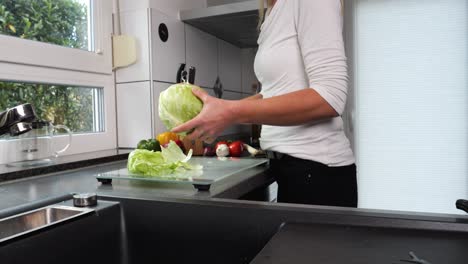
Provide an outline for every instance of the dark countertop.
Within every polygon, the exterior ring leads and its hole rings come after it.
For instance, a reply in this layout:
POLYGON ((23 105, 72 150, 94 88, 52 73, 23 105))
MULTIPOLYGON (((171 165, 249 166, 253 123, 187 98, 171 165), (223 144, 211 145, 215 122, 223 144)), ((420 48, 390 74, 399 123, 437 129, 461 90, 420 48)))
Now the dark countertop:
MULTIPOLYGON (((260 166, 249 169, 233 175, 212 185, 209 191, 199 191, 190 184, 148 182, 121 180, 113 180, 112 185, 105 185, 98 182, 95 174, 125 168, 128 161, 126 159, 88 166, 96 161, 77 161, 78 168, 69 165, 63 165, 67 170, 31 177, 24 178, 24 174, 15 180, 5 181, 0 183, 0 210, 52 197, 74 192, 94 192, 101 196, 114 197, 137 198, 171 197, 176 198, 199 198, 203 199, 216 198, 229 198, 236 199, 253 190, 262 186, 266 186, 272 182, 263 172, 266 170, 266 166, 260 166)), ((15 171, 20 176, 21 171, 15 171)), ((96 157, 101 157, 95 153, 96 157)))
POLYGON ((411 261, 410 252, 416 257, 432 263, 441 263, 462 264, 466 263, 466 248, 468 248, 468 240, 465 232, 418 230, 412 230, 397 228, 384 228, 321 224, 308 224, 286 223, 271 239, 251 263, 255 264, 272 263, 293 263, 297 264, 320 263, 338 263, 361 264, 384 263, 407 263, 411 261))
POLYGON ((132 149, 111 149, 107 150, 71 155, 61 156, 56 159, 50 164, 36 167, 22 167, 12 166, 8 164, 0 164, 0 182, 24 178, 51 173, 84 167, 119 160, 126 160, 132 149))
MULTIPOLYGON (((108 150, 110 151, 99 152, 63 157, 60 163, 52 165, 49 169, 55 172, 33 176, 29 175, 27 171, 4 167, 0 171, 0 178, 6 174, 15 174, 16 179, 0 181, 0 211, 17 207, 39 201, 44 202, 49 199, 63 196, 72 193, 79 193, 96 192, 100 197, 158 200, 180 200, 191 201, 195 203, 208 202, 218 203, 253 204, 263 207, 267 206, 273 210, 280 208, 288 208, 305 210, 317 206, 272 203, 241 200, 239 198, 259 188, 266 187, 274 181, 264 173, 268 167, 263 165, 245 170, 213 184, 209 191, 199 191, 189 184, 132 181, 124 180, 113 180, 112 185, 103 185, 97 181, 96 174, 112 171, 126 167, 128 153, 132 150, 108 150)), ((367 215, 389 218, 420 219, 430 219, 430 221, 443 221, 467 223, 468 216, 460 215, 448 215, 366 209, 348 209, 338 208, 354 215, 367 215)), ((318 207, 328 211, 332 212, 337 208, 329 207, 318 207)))
MULTIPOLYGON (((445 239, 430 240, 435 235, 454 234, 451 250, 457 254, 465 251, 468 228, 468 217, 455 215, 425 214, 382 211, 377 210, 344 208, 237 200, 241 197, 257 188, 270 184, 272 180, 265 175, 266 166, 257 166, 232 175, 212 185, 210 191, 198 191, 190 184, 113 180, 112 185, 103 185, 97 181, 96 174, 125 168, 127 163, 125 159, 60 171, 43 175, 0 182, 0 219, 3 212, 7 216, 16 209, 46 200, 57 199, 67 194, 77 192, 81 193, 96 192, 102 200, 119 202, 122 207, 127 228, 125 234, 130 236, 128 242, 132 258, 139 260, 156 259, 155 253, 161 262, 170 262, 174 260, 173 250, 192 260, 206 252, 211 256, 216 255, 220 258, 231 258, 231 262, 212 261, 207 263, 246 263, 245 259, 253 259, 263 247, 255 263, 299 263, 315 259, 309 258, 315 246, 324 257, 334 256, 338 259, 344 256, 336 252, 333 238, 339 241, 344 252, 349 249, 354 253, 362 254, 352 248, 359 246, 356 241, 363 240, 362 260, 375 260, 364 255, 364 251, 377 246, 370 239, 376 231, 375 239, 388 238, 393 239, 393 253, 397 252, 395 261, 407 257, 409 250, 417 250, 418 256, 437 260, 436 256, 419 247, 409 249, 397 241, 398 236, 403 237, 406 233, 401 230, 409 230, 410 235, 417 234, 427 245, 444 246, 445 239), (308 226, 290 226, 276 234, 279 226, 283 223, 304 223, 308 226), (326 252, 321 246, 328 245, 326 252), (177 248, 173 247, 174 243, 179 243, 177 248), (362 236, 367 232, 369 237, 362 236), (157 247, 161 252, 153 250, 157 247)), ((331 263, 326 259, 318 259, 320 263, 331 263)), ((352 263, 375 263, 373 262, 348 262, 352 263)), ((410 237, 411 242, 418 240, 410 237)))

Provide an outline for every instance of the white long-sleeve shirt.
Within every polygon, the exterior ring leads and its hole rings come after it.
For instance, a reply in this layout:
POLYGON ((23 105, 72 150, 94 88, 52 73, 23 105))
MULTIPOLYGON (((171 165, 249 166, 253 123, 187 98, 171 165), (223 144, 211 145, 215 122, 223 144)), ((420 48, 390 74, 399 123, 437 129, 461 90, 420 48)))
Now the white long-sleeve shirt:
MULTIPOLYGON (((321 96, 341 115, 345 107, 348 87, 347 65, 342 34, 343 21, 340 0, 278 0, 263 24, 258 41, 259 47, 255 60, 255 72, 262 85, 262 92, 263 98, 268 98, 304 89, 313 89, 321 96)), ((320 162, 329 166, 342 166, 351 164, 355 162, 349 141, 344 133, 342 117, 338 116, 324 121, 314 122, 296 126, 275 126, 263 125, 261 135, 260 142, 262 149, 277 151, 299 158, 320 162)))

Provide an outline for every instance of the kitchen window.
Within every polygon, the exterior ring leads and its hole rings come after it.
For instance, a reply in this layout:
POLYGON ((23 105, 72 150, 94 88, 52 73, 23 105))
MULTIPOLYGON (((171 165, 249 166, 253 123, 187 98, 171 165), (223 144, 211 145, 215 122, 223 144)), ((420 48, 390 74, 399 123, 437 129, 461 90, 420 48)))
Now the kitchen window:
POLYGON ((103 101, 102 95, 103 93, 103 88, 80 87, 74 86, 45 84, 14 82, 0 82, 0 109, 6 109, 10 107, 26 103, 32 104, 35 110, 38 120, 46 120, 56 124, 62 124, 67 126, 74 133, 82 133, 103 132, 103 128, 104 118, 102 109, 103 101))
MULTIPOLYGON (((32 103, 40 119, 50 121, 54 124, 63 124, 69 126, 73 133, 72 143, 65 155, 116 148, 115 94, 111 52, 112 16, 112 1, 76 0, 0 0, 0 111, 24 103, 32 103)), ((8 156, 5 150, 10 149, 16 140, 1 138, 0 143, 0 164, 4 164, 8 156)), ((57 141, 61 141, 64 137, 57 137, 57 141)))
POLYGON ((0 34, 18 37, 18 38, 27 39, 90 51, 94 51, 93 38, 91 0, 43 1, 19 0, 0 0, 0 34))
POLYGON ((55 68, 97 73, 112 74, 110 42, 112 27, 112 1, 68 0, 55 1, 51 0, 40 0, 36 1, 26 0, 0 0, 0 41, 1 45, 0 56, 0 61, 55 68))

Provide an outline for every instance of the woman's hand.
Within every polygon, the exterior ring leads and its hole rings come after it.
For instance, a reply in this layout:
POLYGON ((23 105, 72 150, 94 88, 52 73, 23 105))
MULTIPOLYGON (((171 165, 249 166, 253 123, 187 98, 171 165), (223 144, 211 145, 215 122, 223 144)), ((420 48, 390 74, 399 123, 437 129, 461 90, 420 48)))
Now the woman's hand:
POLYGON ((202 111, 196 117, 189 121, 172 129, 172 132, 178 133, 194 129, 194 131, 187 136, 190 139, 199 139, 208 143, 213 143, 220 134, 228 127, 234 123, 235 118, 230 106, 235 102, 233 101, 223 100, 211 96, 201 89, 193 88, 192 93, 200 99, 203 103, 202 111))

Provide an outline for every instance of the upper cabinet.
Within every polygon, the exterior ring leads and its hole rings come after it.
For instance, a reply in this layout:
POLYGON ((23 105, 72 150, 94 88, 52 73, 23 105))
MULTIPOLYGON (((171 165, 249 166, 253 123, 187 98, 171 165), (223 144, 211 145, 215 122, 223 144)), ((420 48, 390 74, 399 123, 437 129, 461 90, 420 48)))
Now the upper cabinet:
POLYGON ((180 64, 185 63, 185 38, 184 25, 180 20, 168 16, 151 8, 151 43, 153 81, 158 81, 176 83, 176 74, 180 64))
POLYGON ((189 25, 185 25, 186 41, 186 58, 187 68, 192 66, 196 68, 196 73, 195 84, 199 86, 211 88, 214 86, 218 73, 218 47, 217 39, 213 36, 197 29, 189 25))
POLYGON ((207 2, 208 6, 201 8, 200 7, 187 10, 180 10, 180 17, 182 21, 230 43, 241 48, 256 47, 258 35, 257 25, 259 20, 258 11, 259 4, 257 0, 235 1, 224 0, 224 1, 215 0, 207 2))
POLYGON ((133 10, 135 11, 120 12, 121 34, 134 36, 136 40, 137 58, 136 63, 127 67, 121 68, 116 71, 116 83, 122 83, 140 81, 149 81, 150 79, 149 69, 150 65, 149 60, 150 55, 149 48, 148 19, 149 21, 148 10, 133 10))
POLYGON ((241 49, 229 43, 222 40, 218 40, 218 74, 224 90, 228 91, 232 91, 242 93, 241 70, 241 49))

